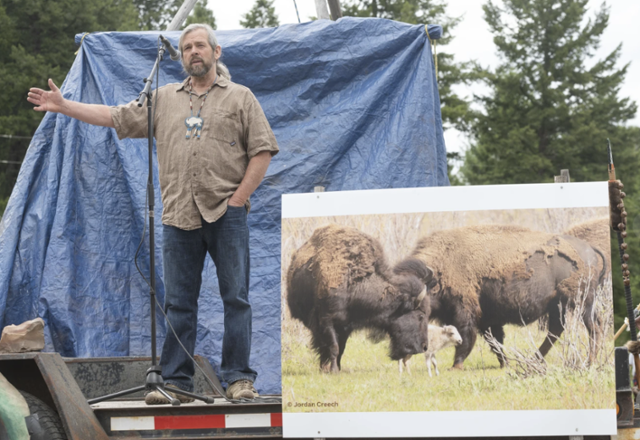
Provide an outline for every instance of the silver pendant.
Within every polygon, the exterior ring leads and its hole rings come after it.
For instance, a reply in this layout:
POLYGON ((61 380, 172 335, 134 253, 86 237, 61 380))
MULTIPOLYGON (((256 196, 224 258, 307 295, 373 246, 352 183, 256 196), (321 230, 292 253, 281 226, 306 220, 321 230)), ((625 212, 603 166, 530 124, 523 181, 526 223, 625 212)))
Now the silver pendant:
POLYGON ((195 134, 199 140, 203 123, 204 122, 202 118, 198 117, 191 116, 185 119, 185 124, 187 128, 186 139, 190 139, 193 128, 195 130, 194 136, 195 134))

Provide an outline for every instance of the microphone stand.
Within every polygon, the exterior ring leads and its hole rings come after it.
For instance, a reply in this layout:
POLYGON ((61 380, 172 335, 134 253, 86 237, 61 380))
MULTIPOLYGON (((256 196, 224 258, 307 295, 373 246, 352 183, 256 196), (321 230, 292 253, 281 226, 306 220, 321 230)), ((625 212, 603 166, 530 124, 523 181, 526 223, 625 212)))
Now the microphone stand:
MULTIPOLYGON (((152 93, 151 89, 153 78, 156 74, 165 51, 165 47, 160 45, 156 60, 149 76, 143 79, 145 86, 138 99, 138 107, 142 107, 146 99, 147 105, 148 127, 148 172, 147 191, 149 218, 150 289, 151 333, 151 367, 147 370, 145 384, 140 386, 88 400, 89 405, 142 391, 157 391, 167 398, 173 406, 180 406, 180 401, 172 396, 165 390, 164 381, 161 374, 161 367, 157 364, 156 341, 156 290, 155 257, 154 196, 153 173, 153 140, 154 134, 152 104, 152 93)), ((214 404, 214 398, 210 396, 199 395, 182 390, 176 387, 172 387, 171 392, 203 401, 209 404, 214 404)))

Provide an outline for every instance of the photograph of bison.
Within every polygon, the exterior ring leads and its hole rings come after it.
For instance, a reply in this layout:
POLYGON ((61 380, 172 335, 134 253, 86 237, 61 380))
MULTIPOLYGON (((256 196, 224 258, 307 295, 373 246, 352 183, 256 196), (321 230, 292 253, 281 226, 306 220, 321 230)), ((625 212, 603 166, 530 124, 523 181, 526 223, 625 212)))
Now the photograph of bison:
MULTIPOLYGON (((590 338, 589 361, 592 361, 602 333, 598 316, 593 309, 595 290, 603 284, 607 260, 602 251, 575 236, 551 234, 511 225, 480 225, 435 232, 419 240, 411 255, 425 263, 433 273, 434 288, 430 290, 431 306, 431 319, 456 326, 462 338, 462 343, 456 347, 453 368, 461 368, 474 346, 478 332, 486 337, 493 336, 499 344, 504 344, 504 325, 509 324, 526 326, 544 316, 548 316, 548 333, 538 350, 543 358, 564 331, 564 313, 576 307, 579 292, 586 292, 581 316, 590 338)), ((494 346, 500 365, 504 366, 505 361, 500 349, 494 346)))
POLYGON ((393 269, 388 265, 382 247, 378 241, 356 229, 337 225, 329 225, 316 229, 308 241, 293 254, 287 276, 287 303, 292 317, 302 322, 311 332, 311 345, 318 355, 321 371, 339 373, 342 358, 348 338, 354 330, 366 328, 386 333, 391 338, 389 355, 392 360, 400 360, 426 351, 428 338, 429 299, 426 295, 426 284, 431 278, 431 273, 420 260, 406 260, 399 263, 393 269))
POLYGON ((282 223, 282 362, 283 410, 287 413, 334 413, 338 412, 559 410, 612 408, 615 404, 610 256, 606 207, 418 212, 285 218, 282 223))
POLYGON ((403 426, 407 437, 486 436, 491 438, 530 435, 531 419, 541 426, 540 435, 598 435, 615 430, 615 393, 613 303, 607 182, 598 183, 401 189, 283 196, 281 256, 281 336, 283 421, 293 422, 308 436, 324 435, 326 426, 353 427, 350 436, 377 437, 383 425, 403 426))

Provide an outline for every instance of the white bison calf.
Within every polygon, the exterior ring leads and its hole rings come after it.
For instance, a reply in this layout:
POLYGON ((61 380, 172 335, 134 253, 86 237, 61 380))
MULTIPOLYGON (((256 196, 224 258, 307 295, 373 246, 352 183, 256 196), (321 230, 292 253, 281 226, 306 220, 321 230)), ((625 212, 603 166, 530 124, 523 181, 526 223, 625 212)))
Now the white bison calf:
MULTIPOLYGON (((431 365, 435 366, 436 375, 439 375, 435 353, 450 346, 457 346, 462 343, 462 339, 456 327, 450 325, 442 327, 433 325, 429 325, 428 330, 428 348, 425 353, 425 357, 428 369, 428 375, 432 378, 431 365)), ((401 374, 404 366, 410 375, 410 371, 408 363, 412 355, 409 355, 399 361, 399 370, 401 374)))

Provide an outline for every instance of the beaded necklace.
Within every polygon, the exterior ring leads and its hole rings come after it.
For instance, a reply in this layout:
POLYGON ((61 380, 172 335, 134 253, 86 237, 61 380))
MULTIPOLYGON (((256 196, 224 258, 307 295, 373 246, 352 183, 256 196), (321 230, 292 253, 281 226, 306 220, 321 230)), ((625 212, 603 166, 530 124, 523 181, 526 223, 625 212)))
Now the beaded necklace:
POLYGON ((196 116, 193 116, 193 112, 192 95, 196 93, 193 92, 193 87, 191 79, 189 83, 190 88, 189 92, 190 106, 190 111, 191 115, 185 119, 185 124, 187 128, 186 139, 190 139, 192 131, 195 127, 197 139, 200 139, 202 127, 204 121, 200 116, 202 109, 210 91, 212 90, 215 85, 217 81, 217 73, 214 82, 210 88, 207 91, 202 101, 201 106, 196 116))

